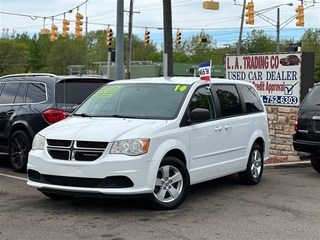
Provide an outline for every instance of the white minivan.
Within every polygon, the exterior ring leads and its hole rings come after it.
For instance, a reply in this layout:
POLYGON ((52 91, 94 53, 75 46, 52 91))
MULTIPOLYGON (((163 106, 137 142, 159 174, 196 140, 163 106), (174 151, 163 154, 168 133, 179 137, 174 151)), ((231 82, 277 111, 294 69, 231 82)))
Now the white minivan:
POLYGON ((190 186, 199 183, 228 175, 238 173, 241 182, 252 185, 258 183, 262 176, 264 163, 269 157, 270 144, 267 112, 259 94, 253 85, 244 81, 221 79, 201 80, 197 78, 181 77, 161 78, 118 80, 103 86, 86 99, 69 117, 40 131, 34 138, 27 167, 28 177, 27 184, 36 188, 46 196, 55 199, 78 197, 145 197, 152 208, 164 210, 177 208, 186 199, 190 186))

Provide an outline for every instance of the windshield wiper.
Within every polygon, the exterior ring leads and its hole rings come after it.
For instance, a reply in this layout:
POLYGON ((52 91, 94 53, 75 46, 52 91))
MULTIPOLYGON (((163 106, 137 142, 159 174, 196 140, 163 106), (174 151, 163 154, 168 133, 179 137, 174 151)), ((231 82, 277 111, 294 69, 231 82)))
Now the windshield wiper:
POLYGON ((113 114, 115 115, 112 115, 112 117, 119 118, 135 118, 137 117, 127 116, 117 114, 113 114))
POLYGON ((113 114, 115 115, 112 115, 112 117, 119 118, 123 118, 138 119, 150 119, 148 117, 142 116, 141 117, 137 116, 126 116, 117 114, 113 114))

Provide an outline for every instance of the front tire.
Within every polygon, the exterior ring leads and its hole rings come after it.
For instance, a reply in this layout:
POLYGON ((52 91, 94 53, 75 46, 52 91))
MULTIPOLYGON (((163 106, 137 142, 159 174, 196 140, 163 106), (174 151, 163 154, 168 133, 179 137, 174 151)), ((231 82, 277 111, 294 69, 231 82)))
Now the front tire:
POLYGON ((262 176, 264 163, 263 160, 263 152, 262 148, 259 143, 254 143, 251 150, 248 161, 246 170, 238 174, 241 182, 245 184, 252 185, 258 184, 262 176))
POLYGON ((316 171, 320 173, 320 158, 311 158, 310 161, 311 159, 311 164, 315 171, 316 171))
POLYGON ((14 171, 24 173, 26 172, 27 165, 28 159, 28 154, 31 149, 31 139, 28 133, 24 131, 20 130, 17 130, 12 136, 10 140, 9 149, 9 161, 11 166, 14 171))
POLYGON ((159 167, 156 178, 156 182, 154 192, 147 197, 148 204, 154 209, 159 210, 171 210, 176 208, 180 206, 185 200, 188 194, 190 187, 190 177, 185 165, 178 159, 174 157, 165 157, 162 161, 159 167))

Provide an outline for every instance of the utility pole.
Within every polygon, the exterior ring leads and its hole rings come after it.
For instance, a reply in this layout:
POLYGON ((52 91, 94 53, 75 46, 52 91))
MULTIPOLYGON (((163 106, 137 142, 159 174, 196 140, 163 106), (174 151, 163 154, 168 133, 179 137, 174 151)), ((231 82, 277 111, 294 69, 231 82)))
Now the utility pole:
POLYGON ((245 10, 246 0, 243 1, 243 6, 241 20, 240 30, 238 43, 237 50, 237 54, 240 54, 241 53, 242 39, 243 26, 244 22, 244 18, 245 10))
POLYGON ((129 18, 128 31, 128 38, 127 53, 126 70, 126 78, 129 79, 130 79, 131 67, 131 51, 132 33, 132 26, 133 4, 133 0, 130 0, 129 18))
POLYGON ((124 26, 123 22, 124 8, 124 0, 117 0, 117 20, 116 39, 116 60, 115 58, 116 75, 115 79, 118 80, 123 79, 123 55, 124 45, 123 30, 124 26))
POLYGON ((164 71, 163 76, 173 76, 173 56, 172 51, 173 53, 172 38, 172 11, 171 6, 172 8, 171 0, 163 0, 163 22, 164 28, 163 26, 164 34, 164 57, 163 55, 164 62, 164 66, 163 67, 164 71))
POLYGON ((85 32, 86 30, 85 37, 85 48, 86 54, 85 65, 85 70, 87 75, 88 73, 88 18, 86 15, 86 28, 85 32))
POLYGON ((276 52, 279 53, 280 51, 280 9, 278 6, 277 11, 277 17, 276 32, 276 52))
POLYGON ((127 52, 126 69, 126 79, 130 79, 131 71, 131 63, 132 45, 132 25, 133 13, 141 13, 139 12, 133 12, 133 4, 134 0, 130 0, 129 18, 128 29, 128 41, 127 52))

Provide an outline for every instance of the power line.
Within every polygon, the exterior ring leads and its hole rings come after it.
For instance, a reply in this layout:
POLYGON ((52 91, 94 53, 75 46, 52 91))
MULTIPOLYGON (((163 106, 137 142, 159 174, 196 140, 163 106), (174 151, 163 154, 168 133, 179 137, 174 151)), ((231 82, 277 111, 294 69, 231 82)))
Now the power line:
POLYGON ((42 16, 30 15, 14 13, 8 12, 4 12, 0 11, 0 14, 4 14, 11 15, 27 17, 32 18, 30 19, 35 20, 39 18, 43 19, 54 18, 58 16, 61 16, 66 14, 67 13, 72 13, 73 10, 78 9, 83 5, 87 3, 90 0, 86 0, 86 1, 75 7, 65 12, 58 14, 50 16, 42 16))

